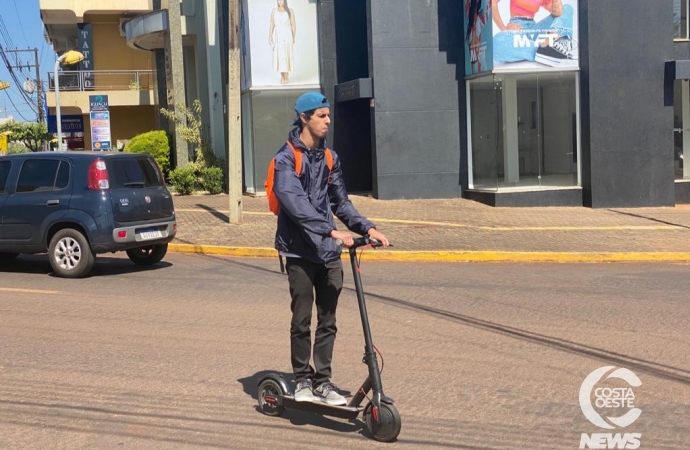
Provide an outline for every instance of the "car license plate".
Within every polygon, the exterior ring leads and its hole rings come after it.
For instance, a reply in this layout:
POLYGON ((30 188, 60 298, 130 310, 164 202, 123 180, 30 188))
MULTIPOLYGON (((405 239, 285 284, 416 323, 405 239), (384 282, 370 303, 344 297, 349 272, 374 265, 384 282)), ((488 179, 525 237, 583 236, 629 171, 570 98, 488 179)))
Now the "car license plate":
POLYGON ((140 236, 142 240, 148 240, 152 239, 161 238, 162 234, 160 230, 152 230, 148 229, 150 230, 145 230, 140 233, 140 236))

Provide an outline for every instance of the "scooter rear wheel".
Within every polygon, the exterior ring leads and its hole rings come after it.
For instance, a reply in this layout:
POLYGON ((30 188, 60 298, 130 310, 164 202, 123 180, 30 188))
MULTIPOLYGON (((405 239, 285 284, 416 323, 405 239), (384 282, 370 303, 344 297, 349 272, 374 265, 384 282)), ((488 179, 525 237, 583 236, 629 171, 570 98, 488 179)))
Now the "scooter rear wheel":
POLYGON ((285 410, 285 408, 277 403, 277 399, 285 394, 279 384, 275 381, 271 379, 267 379, 260 384, 258 391, 258 401, 261 412, 269 416, 280 416, 285 410), (270 399, 276 399, 273 401, 270 399))
POLYGON ((373 413, 373 405, 370 404, 365 411, 365 420, 368 429, 374 439, 381 442, 393 442, 397 437, 401 430, 401 417, 396 407, 392 404, 381 403, 378 413, 378 420, 375 419, 373 413))

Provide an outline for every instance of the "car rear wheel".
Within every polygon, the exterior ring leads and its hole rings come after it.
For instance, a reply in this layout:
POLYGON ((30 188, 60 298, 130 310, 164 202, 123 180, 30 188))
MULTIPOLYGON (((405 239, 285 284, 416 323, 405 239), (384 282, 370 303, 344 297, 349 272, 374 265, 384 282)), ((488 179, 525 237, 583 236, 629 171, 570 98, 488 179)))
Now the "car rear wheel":
POLYGON ((95 259, 88 241, 82 233, 74 229, 68 228, 58 231, 52 238, 49 245, 49 257, 51 266, 56 274, 61 277, 68 278, 78 278, 87 275, 92 269, 95 259))
POLYGON ((131 261, 138 265, 147 266, 153 265, 161 261, 167 252, 168 244, 160 244, 156 245, 153 245, 131 249, 127 250, 127 254, 131 261))

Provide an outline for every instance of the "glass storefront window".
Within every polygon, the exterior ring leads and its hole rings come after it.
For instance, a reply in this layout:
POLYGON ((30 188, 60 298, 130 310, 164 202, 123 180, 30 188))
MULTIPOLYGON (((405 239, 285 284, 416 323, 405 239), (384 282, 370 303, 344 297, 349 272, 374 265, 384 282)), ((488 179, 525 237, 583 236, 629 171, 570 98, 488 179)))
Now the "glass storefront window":
POLYGON ((674 0, 674 39, 690 39, 690 32, 688 29, 688 22, 687 17, 690 0, 674 0))
POLYGON ((579 186, 578 139, 578 100, 577 92, 578 74, 574 72, 557 72, 555 73, 491 75, 469 81, 468 93, 470 161, 472 177, 471 184, 472 189, 491 190, 521 190, 528 189, 579 186))
POLYGON ((501 127, 502 119, 502 84, 500 80, 492 76, 476 79, 468 83, 468 108, 470 112, 469 130, 470 154, 472 180, 470 187, 493 190, 497 189, 498 177, 498 154, 503 145, 503 135, 501 127))
POLYGON ((690 80, 675 80, 674 85, 674 178, 677 180, 690 180, 690 165, 684 163, 684 156, 690 155, 690 80))

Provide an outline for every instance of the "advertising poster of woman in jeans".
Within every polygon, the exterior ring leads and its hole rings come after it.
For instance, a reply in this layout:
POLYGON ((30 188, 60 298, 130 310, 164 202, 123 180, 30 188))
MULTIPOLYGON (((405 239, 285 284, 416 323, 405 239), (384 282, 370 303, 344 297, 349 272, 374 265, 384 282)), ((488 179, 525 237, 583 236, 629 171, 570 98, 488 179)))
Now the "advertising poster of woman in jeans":
POLYGON ((494 29, 493 44, 494 68, 498 70, 502 68, 549 68, 560 69, 566 67, 575 67, 579 65, 577 43, 577 0, 492 0, 492 11, 494 29))

